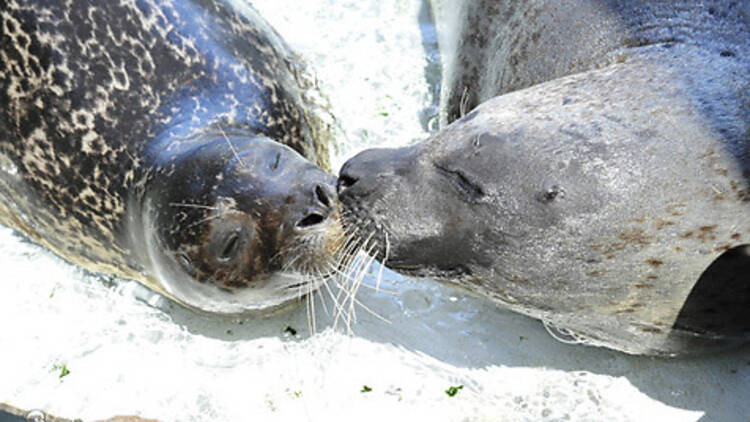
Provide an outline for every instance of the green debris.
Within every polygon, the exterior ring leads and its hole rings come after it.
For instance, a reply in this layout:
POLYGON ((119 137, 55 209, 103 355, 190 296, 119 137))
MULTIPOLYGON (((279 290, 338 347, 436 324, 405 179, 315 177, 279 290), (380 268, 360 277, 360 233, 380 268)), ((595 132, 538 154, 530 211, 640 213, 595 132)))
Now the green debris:
POLYGON ((366 385, 365 384, 362 388, 361 392, 364 393, 371 392, 372 390, 372 388, 366 385))
POLYGON ((461 385, 458 385, 460 386, 450 386, 445 392, 449 397, 453 397, 465 386, 461 385))
POLYGON ((59 375, 59 379, 61 379, 66 376, 70 374, 70 372, 66 364, 64 364, 60 365, 58 364, 53 366, 53 371, 57 371, 58 370, 60 371, 59 375))
POLYGON ((380 112, 379 115, 383 117, 388 117, 389 115, 389 113, 385 112, 380 112))

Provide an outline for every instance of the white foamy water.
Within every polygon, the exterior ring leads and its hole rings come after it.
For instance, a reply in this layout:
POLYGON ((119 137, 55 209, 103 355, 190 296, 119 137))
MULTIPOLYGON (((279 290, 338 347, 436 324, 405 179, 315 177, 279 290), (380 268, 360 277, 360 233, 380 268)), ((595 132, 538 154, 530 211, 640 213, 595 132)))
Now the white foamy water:
MULTIPOLYGON (((40 408, 62 416, 87 420, 134 413, 167 421, 428 421, 736 421, 750 418, 750 353, 747 349, 708 358, 673 361, 633 357, 602 349, 558 343, 537 322, 505 311, 488 302, 426 280, 406 279, 386 271, 379 292, 363 287, 357 298, 388 322, 358 306, 352 336, 325 327, 333 318, 330 300, 322 307, 321 296, 314 296, 318 334, 308 335, 306 307, 261 320, 241 322, 197 315, 173 305, 133 283, 88 275, 5 229, 0 229, 0 401, 27 409, 40 408), (464 386, 453 398, 444 393, 450 386, 464 386), (63 363, 70 373, 59 379, 63 363)), ((314 65, 343 133, 333 167, 365 147, 403 145, 427 136, 424 128, 434 110, 431 86, 427 83, 435 64, 427 60, 422 38, 430 28, 418 26, 419 0, 357 1, 264 0, 253 3, 287 40, 314 65)), ((368 283, 373 284, 379 268, 372 268, 368 283)))

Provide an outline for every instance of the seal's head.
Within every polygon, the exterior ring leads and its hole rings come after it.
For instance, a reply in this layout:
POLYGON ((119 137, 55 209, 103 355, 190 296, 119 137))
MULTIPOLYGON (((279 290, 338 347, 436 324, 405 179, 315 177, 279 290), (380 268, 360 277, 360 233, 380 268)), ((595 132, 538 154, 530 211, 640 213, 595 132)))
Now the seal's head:
POLYGON ((335 179, 288 147, 262 136, 221 130, 215 133, 204 134, 174 145, 161 153, 146 188, 142 209, 143 227, 148 259, 167 294, 194 308, 215 313, 244 314, 272 310, 313 291, 334 268, 343 238, 334 186, 335 179))
POLYGON ((370 246, 389 267, 410 275, 449 279, 484 272, 501 271, 505 274, 525 274, 536 256, 547 254, 551 243, 574 223, 576 216, 589 212, 601 203, 603 191, 595 178, 581 178, 581 166, 572 161, 567 164, 536 159, 535 148, 546 148, 543 143, 526 142, 533 134, 514 127, 500 127, 492 121, 492 114, 475 111, 423 142, 412 146, 393 149, 376 149, 364 151, 346 162, 340 171, 338 190, 346 226, 360 227, 360 238, 373 238, 376 244, 370 246))

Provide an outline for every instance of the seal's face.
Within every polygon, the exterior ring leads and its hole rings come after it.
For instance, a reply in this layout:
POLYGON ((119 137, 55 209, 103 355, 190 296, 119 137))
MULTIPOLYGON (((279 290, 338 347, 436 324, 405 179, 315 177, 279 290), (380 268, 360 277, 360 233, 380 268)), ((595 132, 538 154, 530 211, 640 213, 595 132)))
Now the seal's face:
POLYGON ((565 225, 581 213, 587 212, 599 203, 599 188, 596 181, 582 181, 576 163, 558 167, 556 163, 533 159, 534 155, 520 146, 530 134, 501 129, 489 133, 482 127, 491 127, 483 116, 472 113, 431 138, 414 146, 395 149, 377 149, 365 151, 346 162, 340 172, 338 190, 347 226, 360 227, 360 238, 375 239, 379 257, 388 266, 407 274, 449 279, 495 269, 519 273, 534 255, 531 250, 539 250, 539 255, 557 232, 568 229, 565 225), (577 180, 575 192, 567 193, 572 180, 577 180))
POLYGON ((247 313, 272 309, 313 291, 336 264, 335 257, 343 241, 333 183, 335 179, 288 147, 265 138, 223 133, 200 136, 195 142, 185 141, 176 151, 163 154, 155 176, 148 185, 144 207, 145 233, 150 261, 167 292, 182 302, 199 309, 220 313, 247 313))

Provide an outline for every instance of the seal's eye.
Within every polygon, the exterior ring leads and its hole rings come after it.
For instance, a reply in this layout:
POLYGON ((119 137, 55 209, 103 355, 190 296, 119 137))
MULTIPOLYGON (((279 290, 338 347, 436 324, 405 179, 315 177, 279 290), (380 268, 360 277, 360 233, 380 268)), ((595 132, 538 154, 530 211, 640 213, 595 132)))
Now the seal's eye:
POLYGON ((223 262, 226 262, 234 258, 238 251, 240 242, 239 233, 233 232, 226 236, 220 254, 218 255, 218 259, 223 262))
POLYGON ((438 173, 442 175, 456 191, 461 199, 468 202, 473 203, 480 202, 485 196, 484 189, 474 180, 461 170, 451 168, 435 163, 435 167, 438 171, 438 173))
POLYGON ((191 271, 192 269, 192 262, 190 258, 183 252, 182 252, 178 254, 178 260, 181 266, 187 271, 191 271))
POLYGON ((282 153, 278 152, 275 157, 275 158, 271 163, 270 168, 271 170, 275 170, 278 169, 281 158, 281 154, 282 153))

